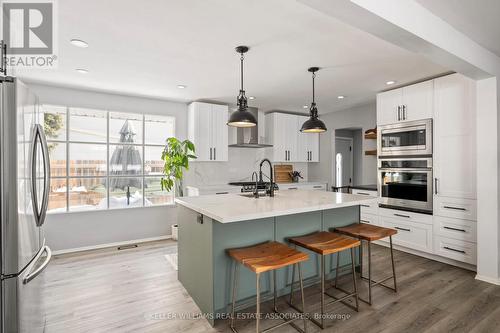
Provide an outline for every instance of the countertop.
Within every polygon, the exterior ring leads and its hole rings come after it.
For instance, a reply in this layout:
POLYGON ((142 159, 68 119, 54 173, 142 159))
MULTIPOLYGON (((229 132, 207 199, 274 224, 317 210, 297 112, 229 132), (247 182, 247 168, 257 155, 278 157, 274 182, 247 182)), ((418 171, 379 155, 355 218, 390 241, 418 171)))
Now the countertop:
POLYGON ((261 197, 257 199, 236 194, 207 195, 194 197, 184 197, 176 198, 175 202, 180 205, 198 212, 222 223, 227 223, 294 214, 353 206, 359 205, 374 198, 361 195, 355 195, 342 193, 308 190, 296 190, 294 191, 277 191, 274 197, 261 197))
POLYGON ((370 191, 377 191, 378 189, 376 184, 370 184, 368 185, 354 185, 350 187, 353 189, 365 190, 370 191))

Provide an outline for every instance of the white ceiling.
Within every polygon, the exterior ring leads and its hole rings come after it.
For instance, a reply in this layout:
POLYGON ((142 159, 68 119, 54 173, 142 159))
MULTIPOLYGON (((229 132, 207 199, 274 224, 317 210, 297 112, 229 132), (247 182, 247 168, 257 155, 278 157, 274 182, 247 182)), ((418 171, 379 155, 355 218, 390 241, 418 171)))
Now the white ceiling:
POLYGON ((422 5, 461 32, 495 54, 500 56, 500 0, 416 0, 422 5))
POLYGON ((317 100, 320 113, 334 111, 373 100, 376 92, 387 88, 385 81, 396 80, 399 85, 448 71, 418 56, 345 24, 297 2, 289 0, 193 0, 189 1, 167 0, 134 1, 128 0, 65 0, 59 2, 59 66, 57 70, 32 71, 21 75, 26 80, 94 90, 184 101, 206 99, 234 104, 239 87, 239 57, 234 51, 235 46, 245 44, 251 46, 245 62, 245 87, 248 96, 257 96, 249 104, 265 110, 275 109, 306 112, 301 106, 310 102, 311 90, 311 78, 306 69, 313 65, 323 67, 317 76, 317 100), (73 37, 89 42, 89 48, 78 48, 68 43, 73 37), (76 73, 75 68, 87 68, 88 74, 76 73), (177 89, 178 84, 187 85, 187 89, 177 89), (337 95, 346 95, 345 100, 338 100, 337 95))

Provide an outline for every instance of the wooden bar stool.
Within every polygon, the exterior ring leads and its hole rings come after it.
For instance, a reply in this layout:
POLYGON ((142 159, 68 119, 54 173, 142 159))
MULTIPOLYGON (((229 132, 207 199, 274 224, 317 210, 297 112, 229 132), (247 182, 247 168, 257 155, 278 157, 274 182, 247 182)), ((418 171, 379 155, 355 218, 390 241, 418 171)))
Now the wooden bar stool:
POLYGON ((256 274, 256 332, 266 332, 285 325, 289 324, 300 332, 307 332, 307 323, 306 323, 304 295, 301 265, 301 262, 308 260, 308 255, 278 242, 272 241, 253 246, 242 248, 231 249, 227 250, 228 255, 235 261, 233 275, 232 308, 230 327, 232 331, 237 333, 234 323, 238 277, 239 264, 244 265, 256 274), (301 318, 293 318, 264 330, 260 331, 260 275, 265 272, 272 271, 273 275, 273 296, 274 306, 273 310, 278 314, 277 303, 276 270, 290 265, 297 265, 299 276, 302 299, 302 309, 297 311, 303 314, 302 317, 304 326, 303 330, 292 322, 301 318))
POLYGON ((333 229, 339 233, 353 237, 368 243, 368 278, 363 277, 363 258, 362 251, 363 245, 360 246, 360 277, 363 279, 368 280, 368 300, 359 299, 366 303, 372 305, 372 287, 378 285, 382 286, 391 290, 397 292, 396 276, 393 252, 392 236, 397 234, 397 230, 363 223, 358 223, 347 226, 333 229), (371 245, 372 241, 380 240, 389 236, 390 244, 390 252, 392 267, 392 275, 377 281, 372 280, 371 257, 371 245), (384 284, 384 282, 393 278, 394 288, 384 284))
MULTIPOLYGON (((314 323, 323 329, 324 325, 325 306, 335 303, 340 302, 358 311, 359 309, 358 294, 355 270, 355 260, 354 249, 360 245, 360 241, 356 239, 344 236, 337 233, 323 231, 300 237, 288 238, 289 242, 314 252, 321 255, 321 267, 320 271, 321 277, 321 317, 319 322, 313 318, 308 318, 314 323), (346 291, 337 287, 338 269, 339 257, 341 252, 350 249, 351 255, 351 259, 353 286, 354 292, 346 291), (347 295, 338 298, 330 294, 325 291, 325 256, 337 253, 337 267, 335 281, 335 287, 347 295), (355 297, 356 305, 355 307, 343 301, 351 297, 355 297), (325 305, 325 294, 333 299, 325 305)), ((293 307, 293 284, 294 286, 293 276, 296 274, 292 274, 292 280, 290 300, 290 303, 293 307)))

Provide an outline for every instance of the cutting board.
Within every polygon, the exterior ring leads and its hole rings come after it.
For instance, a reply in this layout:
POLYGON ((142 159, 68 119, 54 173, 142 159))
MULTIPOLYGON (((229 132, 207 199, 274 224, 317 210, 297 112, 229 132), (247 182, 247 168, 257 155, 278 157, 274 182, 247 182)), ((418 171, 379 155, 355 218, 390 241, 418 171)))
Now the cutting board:
POLYGON ((275 165, 274 168, 274 174, 275 182, 280 183, 291 183, 292 181, 292 177, 289 173, 293 172, 293 166, 291 165, 275 165))

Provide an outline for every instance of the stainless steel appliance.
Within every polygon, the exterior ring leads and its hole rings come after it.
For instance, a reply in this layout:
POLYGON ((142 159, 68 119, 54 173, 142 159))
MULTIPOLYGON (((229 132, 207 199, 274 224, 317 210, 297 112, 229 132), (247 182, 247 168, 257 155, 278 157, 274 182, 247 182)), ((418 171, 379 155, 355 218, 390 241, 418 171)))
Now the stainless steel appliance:
POLYGON ((431 155, 432 153, 432 119, 427 119, 423 120, 403 122, 387 125, 379 126, 378 145, 378 157, 398 156, 431 155))
POLYGON ((385 207, 428 213, 432 213, 433 206, 432 183, 432 158, 426 157, 418 157, 416 158, 387 158, 378 160, 378 182, 379 202, 380 206, 385 207))
POLYGON ((1 333, 22 332, 38 333, 44 331, 45 323, 42 294, 43 282, 43 271, 47 266, 51 258, 50 248, 46 245, 42 227, 44 223, 47 209, 50 181, 50 166, 47 145, 41 123, 42 119, 37 98, 25 85, 14 77, 0 77, 0 165, 1 267, 1 333))

